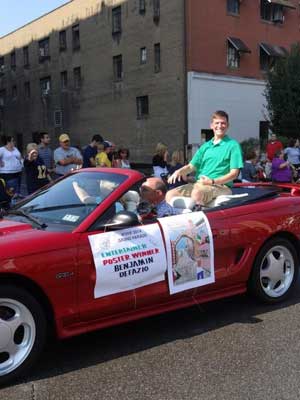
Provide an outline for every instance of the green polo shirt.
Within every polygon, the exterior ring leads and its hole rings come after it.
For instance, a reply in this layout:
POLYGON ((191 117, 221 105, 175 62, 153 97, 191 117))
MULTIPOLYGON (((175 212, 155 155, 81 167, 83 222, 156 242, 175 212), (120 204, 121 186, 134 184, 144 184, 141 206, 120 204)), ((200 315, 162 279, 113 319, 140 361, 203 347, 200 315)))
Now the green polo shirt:
MULTIPOLYGON (((229 173, 233 169, 239 169, 243 167, 242 152, 239 143, 235 140, 225 135, 224 138, 218 143, 214 145, 213 138, 209 141, 204 143, 195 154, 190 162, 194 167, 196 171, 196 179, 198 180, 201 174, 212 179, 216 179, 229 173)), ((232 186, 233 182, 227 182, 226 186, 232 186)))

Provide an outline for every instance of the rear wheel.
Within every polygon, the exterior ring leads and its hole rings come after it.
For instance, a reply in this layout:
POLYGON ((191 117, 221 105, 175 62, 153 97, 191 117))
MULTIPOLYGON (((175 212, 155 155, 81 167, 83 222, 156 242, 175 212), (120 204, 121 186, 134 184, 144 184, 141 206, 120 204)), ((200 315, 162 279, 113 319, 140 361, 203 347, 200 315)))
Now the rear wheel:
POLYGON ((42 308, 35 298, 27 291, 19 287, 7 285, 0 285, 0 385, 6 384, 10 381, 24 374, 35 362, 42 351, 46 337, 46 319, 42 308))
POLYGON ((261 249, 256 258, 249 281, 249 290, 261 301, 268 303, 276 303, 282 301, 288 297, 296 284, 299 268, 299 262, 297 253, 294 247, 287 239, 281 238, 274 238, 267 242, 261 249))

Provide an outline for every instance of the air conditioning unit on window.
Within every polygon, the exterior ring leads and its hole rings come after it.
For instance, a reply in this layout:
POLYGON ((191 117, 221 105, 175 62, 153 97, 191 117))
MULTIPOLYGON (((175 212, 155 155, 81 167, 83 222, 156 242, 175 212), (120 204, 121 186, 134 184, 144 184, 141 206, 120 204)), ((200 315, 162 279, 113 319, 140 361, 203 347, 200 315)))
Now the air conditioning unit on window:
POLYGON ((274 17, 272 21, 274 23, 283 23, 284 21, 284 16, 280 16, 282 17, 274 17))
POLYGON ((42 95, 45 96, 49 95, 50 94, 50 90, 48 87, 47 89, 43 89, 42 91, 42 95))
POLYGON ((62 112, 61 110, 58 110, 54 111, 54 126, 57 127, 61 127, 62 125, 62 112))
POLYGON ((272 22, 277 23, 283 23, 284 21, 284 17, 282 9, 278 9, 274 12, 272 22))

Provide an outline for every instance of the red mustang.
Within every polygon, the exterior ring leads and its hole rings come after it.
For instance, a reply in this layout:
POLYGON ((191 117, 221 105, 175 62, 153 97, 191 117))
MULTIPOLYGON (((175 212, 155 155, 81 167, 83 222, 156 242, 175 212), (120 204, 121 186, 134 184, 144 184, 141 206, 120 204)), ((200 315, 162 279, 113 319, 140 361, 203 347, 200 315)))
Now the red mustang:
POLYGON ((234 195, 225 202, 208 208, 203 212, 178 215, 157 220, 153 214, 149 216, 137 215, 136 206, 139 200, 139 188, 145 177, 135 170, 96 168, 77 171, 42 189, 1 214, 0 223, 0 384, 4 384, 24 374, 41 353, 48 333, 51 329, 59 338, 65 338, 85 332, 212 300, 243 293, 248 289, 262 301, 273 303, 284 300, 297 284, 300 246, 300 188, 295 185, 261 185, 234 188, 234 195))

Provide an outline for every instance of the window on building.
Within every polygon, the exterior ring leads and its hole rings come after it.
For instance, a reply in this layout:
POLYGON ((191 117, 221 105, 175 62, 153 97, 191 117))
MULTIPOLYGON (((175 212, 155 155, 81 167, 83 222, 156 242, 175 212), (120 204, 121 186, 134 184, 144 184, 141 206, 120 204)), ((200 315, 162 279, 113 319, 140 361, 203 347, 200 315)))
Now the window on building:
POLYGON ((11 51, 10 58, 11 69, 14 70, 16 69, 16 53, 14 50, 12 53, 11 51))
POLYGON ((233 14, 239 14, 240 10, 240 0, 227 0, 227 12, 233 14))
POLYGON ((79 24, 72 26, 72 42, 73 50, 77 50, 80 49, 80 35, 79 24))
POLYGON ((39 51, 39 62, 41 63, 45 61, 50 59, 50 40, 48 36, 48 38, 38 41, 39 51))
POLYGON ((61 127, 62 125, 62 111, 60 110, 55 110, 54 113, 54 126, 57 127, 61 127))
POLYGON ((282 58, 287 56, 288 55, 288 51, 283 47, 275 45, 273 45, 265 43, 260 43, 260 68, 262 71, 266 71, 272 67, 278 58, 282 58))
POLYGON ((160 18, 160 0, 153 0, 153 19, 155 23, 158 23, 160 18))
POLYGON ((274 59, 271 57, 260 47, 260 68, 262 71, 266 71, 273 65, 274 59))
POLYGON ((17 87, 18 86, 14 85, 12 87, 12 100, 16 100, 17 98, 17 87))
POLYGON ((240 54, 234 46, 228 41, 227 42, 227 66, 230 68, 239 68, 240 64, 240 54))
POLYGON ((149 103, 148 96, 141 96, 136 98, 137 112, 137 119, 141 119, 146 118, 149 114, 149 103))
POLYGON ((6 103, 6 89, 1 89, 0 92, 0 106, 4 106, 6 103))
POLYGON ((31 95, 30 86, 30 82, 28 81, 24 83, 24 97, 27 99, 29 99, 31 95))
POLYGON ((247 46, 241 39, 234 37, 228 37, 227 40, 227 66, 230 68, 238 68, 240 65, 240 60, 241 54, 250 53, 251 53, 251 51, 247 46))
POLYGON ((113 73, 114 81, 119 81, 123 79, 123 68, 122 55, 118 55, 113 57, 113 73))
POLYGON ((3 75, 5 70, 5 61, 4 56, 1 56, 0 59, 0 75, 3 75))
POLYGON ((122 25, 121 20, 122 22, 121 6, 119 6, 112 9, 112 33, 113 35, 118 34, 120 34, 122 30, 122 25))
POLYGON ((141 14, 145 14, 146 10, 146 0, 139 0, 139 13, 141 14))
POLYGON ((47 77, 40 79, 40 86, 41 94, 42 96, 46 96, 46 95, 50 94, 51 88, 51 77, 47 77))
POLYGON ((142 47, 141 49, 140 47, 140 64, 145 64, 147 61, 147 49, 146 47, 142 47))
POLYGON ((154 43, 154 69, 155 73, 157 73, 161 71, 161 52, 160 43, 156 43, 155 45, 154 43))
POLYGON ((28 46, 24 46, 26 47, 23 47, 23 64, 24 68, 28 68, 29 66, 29 50, 28 46))
POLYGON ((296 6, 289 0, 281 0, 273 1, 265 0, 261 0, 261 5, 260 9, 261 19, 268 21, 270 21, 276 23, 283 23, 284 21, 284 10, 285 8, 296 9, 296 6))
POLYGON ((67 48, 67 43, 66 30, 63 30, 59 32, 59 51, 61 51, 61 52, 66 50, 67 48))
POLYGON ((66 90, 68 86, 68 75, 67 71, 62 71, 60 74, 61 90, 66 90))
POLYGON ((74 85, 75 89, 80 89, 82 84, 81 67, 77 67, 73 69, 74 85))

